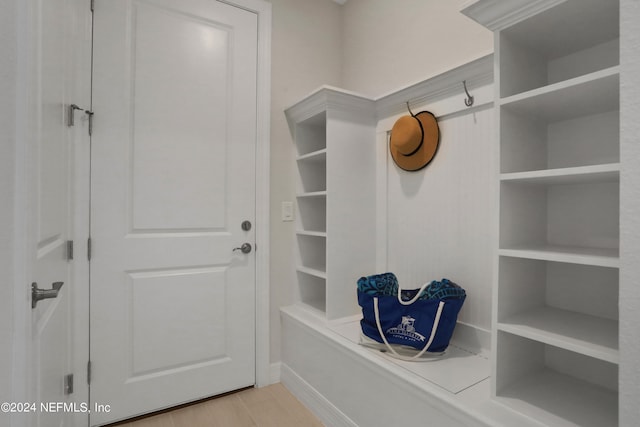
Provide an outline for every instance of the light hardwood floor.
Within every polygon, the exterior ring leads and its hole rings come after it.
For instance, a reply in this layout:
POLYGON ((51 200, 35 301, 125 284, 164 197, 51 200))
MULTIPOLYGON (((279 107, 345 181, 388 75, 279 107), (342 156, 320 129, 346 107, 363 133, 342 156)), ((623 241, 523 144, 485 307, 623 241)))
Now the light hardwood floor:
POLYGON ((110 425, 109 427, 277 427, 323 427, 322 423, 287 390, 282 384, 278 383, 270 386, 258 389, 254 388, 246 389, 240 391, 146 417, 110 425))

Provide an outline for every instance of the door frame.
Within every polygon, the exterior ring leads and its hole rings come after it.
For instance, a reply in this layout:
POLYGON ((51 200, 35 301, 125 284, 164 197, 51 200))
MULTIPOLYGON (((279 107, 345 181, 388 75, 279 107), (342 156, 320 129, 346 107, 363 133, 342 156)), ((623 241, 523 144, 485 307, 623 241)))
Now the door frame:
MULTIPOLYGON (((8 130, 10 139, 8 149, 11 156, 2 158, 0 163, 13 173, 14 180, 3 186, 11 203, 2 212, 2 217, 8 219, 1 228, 12 236, 12 258, 5 259, 8 269, 6 278, 13 284, 6 299, 0 300, 0 307, 12 323, 2 336, 11 346, 9 355, 2 354, 0 377, 11 379, 7 392, 9 400, 26 402, 30 400, 31 369, 28 362, 32 357, 30 324, 31 318, 29 280, 32 274, 28 250, 31 231, 28 215, 31 197, 30 173, 32 160, 31 150, 27 143, 31 132, 30 113, 28 99, 34 64, 32 59, 38 50, 33 39, 37 23, 33 21, 32 1, 12 0, 2 7, 15 25, 8 28, 10 37, 0 45, 4 51, 15 52, 15 57, 9 58, 2 64, 13 68, 8 75, 14 79, 8 85, 8 99, 15 100, 14 106, 1 109, 14 124, 8 130)), ((262 387, 271 384, 270 365, 270 306, 269 259, 270 139, 271 25, 272 21, 271 4, 263 0, 215 0, 255 13, 258 19, 257 95, 256 188, 256 255, 256 387, 262 387)), ((74 188, 73 224, 71 229, 74 237, 76 255, 72 274, 77 283, 87 282, 89 264, 85 256, 89 225, 88 207, 90 170, 87 161, 89 147, 77 148, 76 156, 73 161, 74 177, 72 184, 74 188)), ((74 334, 73 355, 88 354, 89 310, 88 301, 83 294, 73 306, 74 324, 86 326, 74 334)), ((86 378, 85 361, 76 361, 74 368, 78 384, 86 378)), ((30 421, 27 417, 9 415, 12 427, 26 427, 30 421)))
POLYGON ((216 0, 257 14, 258 31, 257 64, 256 137, 256 170, 255 179, 256 232, 255 236, 256 242, 255 254, 256 258, 255 327, 255 339, 256 387, 263 387, 271 384, 270 365, 270 243, 269 237, 270 217, 270 164, 271 76, 271 36, 272 26, 271 3, 264 0, 216 0))
MULTIPOLYGON (((262 387, 271 384, 270 365, 270 268, 269 264, 270 186, 270 119, 271 101, 270 97, 271 83, 271 4, 264 0, 215 0, 256 14, 258 29, 257 63, 256 138, 256 179, 255 183, 256 231, 255 237, 256 241, 255 324, 255 335, 256 351, 255 357, 256 387, 262 387)), ((89 169, 85 166, 75 164, 78 171, 78 187, 89 189, 87 184, 90 178, 89 169)), ((76 229, 89 230, 89 208, 85 206, 88 215, 79 215, 76 229)), ((89 323, 88 311, 76 314, 83 316, 79 322, 89 323)), ((86 250, 86 238, 78 246, 86 250)), ((101 114, 97 110, 96 115, 101 114)))

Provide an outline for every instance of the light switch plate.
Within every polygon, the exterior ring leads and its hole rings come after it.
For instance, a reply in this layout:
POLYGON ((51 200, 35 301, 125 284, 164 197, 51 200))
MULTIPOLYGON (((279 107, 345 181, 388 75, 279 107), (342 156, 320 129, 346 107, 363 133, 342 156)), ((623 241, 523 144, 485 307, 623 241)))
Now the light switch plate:
POLYGON ((294 221, 293 202, 287 201, 283 201, 281 207, 281 215, 282 221, 294 221))

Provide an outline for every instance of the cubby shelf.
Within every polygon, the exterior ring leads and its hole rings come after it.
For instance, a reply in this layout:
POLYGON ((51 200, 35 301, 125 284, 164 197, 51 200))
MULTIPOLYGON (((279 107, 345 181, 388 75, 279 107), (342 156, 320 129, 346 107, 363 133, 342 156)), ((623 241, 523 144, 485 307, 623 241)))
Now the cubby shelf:
POLYGON ((513 315, 498 324, 498 329, 507 332, 579 353, 616 364, 619 360, 618 349, 618 325, 617 321, 597 317, 551 307, 538 307, 513 315))
POLYGON ((301 193, 297 194, 296 198, 322 198, 326 197, 327 193, 327 191, 316 191, 314 192, 309 192, 301 193))
POLYGON ((539 119, 547 121, 559 121, 618 109, 619 102, 619 66, 615 66, 578 77, 507 97, 500 100, 499 105, 513 112, 520 114, 532 115, 539 119))
POLYGON ((309 153, 304 155, 298 156, 296 160, 299 162, 326 162, 326 156, 327 152, 326 148, 321 150, 320 150, 309 153))
POLYGON ((505 182, 527 183, 546 185, 556 185, 575 184, 597 182, 619 182, 620 164, 618 163, 606 164, 564 168, 547 169, 532 171, 505 173, 500 175, 500 181, 505 182))
POLYGON ((319 278, 324 279, 328 278, 326 272, 321 270, 302 266, 297 266, 297 271, 313 276, 319 278))
POLYGON ((619 268, 619 253, 618 249, 602 248, 594 248, 574 246, 540 245, 531 245, 529 246, 506 247, 500 248, 498 252, 500 256, 504 256, 529 259, 597 266, 619 268))
POLYGON ((296 231, 296 234, 302 236, 308 236, 321 237, 325 237, 326 239, 327 233, 325 232, 312 231, 308 231, 304 230, 306 231, 296 231))

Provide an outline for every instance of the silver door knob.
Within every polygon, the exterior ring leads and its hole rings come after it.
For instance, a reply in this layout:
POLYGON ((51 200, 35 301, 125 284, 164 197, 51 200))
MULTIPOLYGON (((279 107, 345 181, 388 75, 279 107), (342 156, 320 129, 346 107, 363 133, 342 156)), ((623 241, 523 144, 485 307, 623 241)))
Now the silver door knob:
POLYGON ((242 253, 247 254, 251 252, 252 248, 251 244, 247 243, 244 243, 240 246, 242 247, 237 247, 233 249, 234 253, 236 250, 240 250, 242 253))
POLYGON ((55 298, 58 296, 59 291, 65 282, 54 282, 52 285, 52 289, 48 290, 38 288, 37 283, 33 281, 32 286, 32 309, 36 308, 37 302, 44 299, 55 298))

